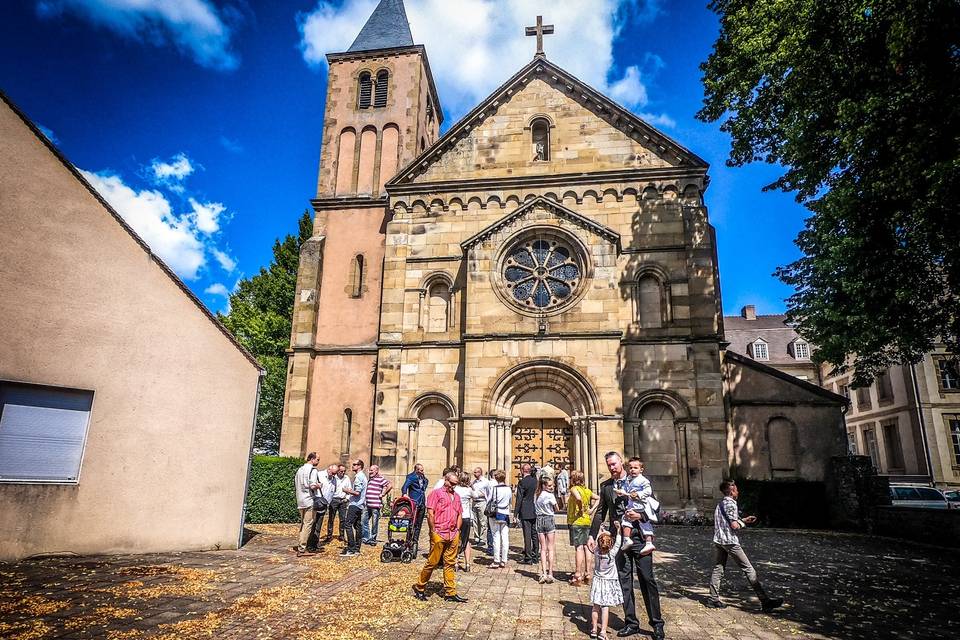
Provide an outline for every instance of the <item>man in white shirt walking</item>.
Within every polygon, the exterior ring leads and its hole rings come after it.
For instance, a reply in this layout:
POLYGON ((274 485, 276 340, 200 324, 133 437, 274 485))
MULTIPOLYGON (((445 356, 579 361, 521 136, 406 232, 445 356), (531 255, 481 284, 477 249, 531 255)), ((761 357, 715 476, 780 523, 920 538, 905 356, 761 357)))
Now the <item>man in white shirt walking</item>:
POLYGON ((758 579, 756 571, 741 546, 737 532, 756 522, 756 516, 740 517, 737 503, 738 489, 734 481, 725 479, 720 485, 720 491, 724 496, 715 510, 714 563, 710 584, 710 597, 706 604, 712 608, 724 608, 719 596, 719 589, 728 557, 733 557, 760 600, 763 612, 769 612, 783 605, 782 598, 769 598, 758 579))
POLYGON ((296 551, 298 557, 305 554, 308 541, 313 528, 315 515, 313 491, 318 485, 313 481, 315 478, 314 474, 318 461, 316 452, 310 452, 307 457, 305 462, 296 472, 294 480, 297 505, 301 519, 298 543, 296 551))

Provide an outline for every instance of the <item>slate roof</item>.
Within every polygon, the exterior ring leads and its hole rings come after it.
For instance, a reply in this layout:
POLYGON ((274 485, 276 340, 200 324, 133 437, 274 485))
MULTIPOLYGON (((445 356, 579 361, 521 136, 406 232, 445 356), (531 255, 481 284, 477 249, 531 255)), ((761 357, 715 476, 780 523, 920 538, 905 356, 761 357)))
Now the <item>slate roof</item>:
POLYGON ((404 7, 403 0, 381 0, 347 52, 354 52, 414 46, 414 42, 404 7))
MULTIPOLYGON (((797 360, 791 355, 788 345, 800 337, 796 330, 786 323, 786 315, 782 314, 775 315, 758 315, 755 320, 748 320, 740 316, 724 316, 724 331, 726 340, 730 343, 728 349, 742 355, 750 356, 749 344, 760 338, 767 342, 769 359, 763 363, 770 364, 807 364, 810 360, 797 360)), ((811 345, 811 351, 815 348, 811 345)))

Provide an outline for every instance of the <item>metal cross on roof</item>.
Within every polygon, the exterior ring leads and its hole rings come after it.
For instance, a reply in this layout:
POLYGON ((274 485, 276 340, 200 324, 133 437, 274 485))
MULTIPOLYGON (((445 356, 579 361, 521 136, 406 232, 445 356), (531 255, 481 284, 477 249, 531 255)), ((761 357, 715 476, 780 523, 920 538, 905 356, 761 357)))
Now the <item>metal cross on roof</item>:
POLYGON ((537 40, 537 49, 536 56, 545 57, 545 54, 543 48, 543 34, 554 34, 554 25, 543 25, 542 16, 537 16, 537 22, 536 26, 526 27, 525 32, 526 36, 536 36, 537 40))

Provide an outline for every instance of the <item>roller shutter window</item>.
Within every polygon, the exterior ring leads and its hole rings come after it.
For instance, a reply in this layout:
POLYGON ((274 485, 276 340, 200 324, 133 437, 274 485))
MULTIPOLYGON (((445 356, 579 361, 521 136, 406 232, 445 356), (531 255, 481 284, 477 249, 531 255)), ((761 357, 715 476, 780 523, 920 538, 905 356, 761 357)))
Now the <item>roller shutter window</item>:
POLYGON ((94 392, 9 382, 0 382, 0 482, 78 483, 94 392))

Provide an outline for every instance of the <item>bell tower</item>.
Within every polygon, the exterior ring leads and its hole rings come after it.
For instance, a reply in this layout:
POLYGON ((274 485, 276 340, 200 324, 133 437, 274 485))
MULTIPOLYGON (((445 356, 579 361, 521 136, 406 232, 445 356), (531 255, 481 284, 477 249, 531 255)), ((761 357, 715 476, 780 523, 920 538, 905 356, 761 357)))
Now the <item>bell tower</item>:
POLYGON ((313 237, 302 246, 294 311, 280 448, 281 455, 299 456, 316 450, 322 461, 370 458, 385 231, 391 216, 384 184, 437 138, 443 115, 424 46, 414 43, 402 0, 381 0, 348 51, 329 54, 325 112, 316 196, 311 202, 315 212, 313 237))

